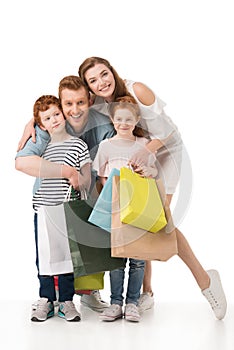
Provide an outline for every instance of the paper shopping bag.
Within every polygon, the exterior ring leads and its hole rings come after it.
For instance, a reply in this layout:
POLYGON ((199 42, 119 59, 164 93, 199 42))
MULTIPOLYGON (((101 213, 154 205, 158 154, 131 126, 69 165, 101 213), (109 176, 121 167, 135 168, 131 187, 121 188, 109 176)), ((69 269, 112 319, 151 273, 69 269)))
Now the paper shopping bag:
POLYGON ((120 171, 119 170, 114 168, 109 175, 107 180, 100 193, 89 217, 88 221, 100 227, 109 232, 111 232, 111 224, 112 202, 112 180, 113 176, 118 175, 119 175, 120 171))
POLYGON ((123 223, 126 223, 155 233, 161 230, 167 223, 163 205, 157 186, 155 179, 151 178, 142 177, 128 168, 124 167, 120 169, 120 218, 123 223))
POLYGON ((92 207, 88 200, 76 200, 63 203, 65 212, 67 230, 74 272, 74 276, 77 277, 116 269, 124 266, 124 261, 120 258, 115 258, 111 256, 111 248, 110 233, 88 222, 88 218, 92 210, 92 207))
POLYGON ((71 257, 70 250, 67 233, 66 222, 65 214, 63 205, 58 205, 56 206, 41 206, 38 210, 38 248, 39 270, 40 275, 55 275, 60 274, 69 273, 73 272, 73 265, 71 257))
MULTIPOLYGON (((125 257, 146 260, 155 260, 166 261, 173 256, 178 253, 177 246, 176 232, 174 228, 173 222, 171 217, 170 208, 165 204, 164 208, 168 224, 156 234, 147 231, 128 224, 122 223, 120 219, 119 187, 120 178, 116 175, 113 179, 112 192, 112 218, 111 241, 111 253, 113 257, 125 257)), ((157 182, 162 200, 166 197, 165 193, 163 190, 163 186, 160 180, 157 182)))

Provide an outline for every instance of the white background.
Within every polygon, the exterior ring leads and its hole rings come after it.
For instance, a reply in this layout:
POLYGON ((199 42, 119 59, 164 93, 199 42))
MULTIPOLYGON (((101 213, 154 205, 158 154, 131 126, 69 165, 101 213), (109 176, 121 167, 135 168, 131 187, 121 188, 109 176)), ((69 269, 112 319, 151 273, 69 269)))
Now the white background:
MULTIPOLYGON (((18 143, 26 123, 32 116, 33 103, 42 94, 57 94, 58 83, 64 75, 77 74, 79 64, 88 56, 100 56, 109 60, 121 77, 143 82, 152 88, 158 96, 168 104, 165 110, 179 128, 191 159, 193 175, 192 198, 186 214, 180 226, 204 268, 217 268, 220 272, 229 304, 234 303, 233 246, 233 171, 231 167, 233 160, 233 102, 234 68, 233 37, 234 29, 232 0, 145 0, 121 1, 100 0, 12 1, 1 2, 0 9, 1 56, 0 78, 1 94, 1 188, 2 203, 1 207, 0 264, 1 285, 0 292, 1 300, 33 299, 37 297, 38 289, 34 258, 33 213, 31 206, 31 192, 34 179, 14 170, 14 159, 18 143)), ((200 292, 190 272, 177 256, 166 263, 153 262, 153 287, 157 301, 200 301, 200 292)))

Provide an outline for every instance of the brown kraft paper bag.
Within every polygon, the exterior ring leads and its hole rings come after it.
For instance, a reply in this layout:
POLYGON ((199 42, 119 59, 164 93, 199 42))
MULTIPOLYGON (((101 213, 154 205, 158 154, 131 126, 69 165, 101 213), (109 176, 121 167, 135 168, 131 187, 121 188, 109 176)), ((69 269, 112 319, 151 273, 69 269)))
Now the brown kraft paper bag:
POLYGON ((144 230, 121 222, 120 219, 119 190, 119 176, 114 176, 112 186, 112 216, 111 239, 111 253, 112 257, 121 257, 138 259, 143 260, 153 260, 166 261, 170 258, 178 253, 177 246, 176 232, 173 223, 170 208, 165 203, 166 196, 162 182, 160 179, 156 181, 162 201, 168 223, 163 229, 156 233, 152 233, 144 230))

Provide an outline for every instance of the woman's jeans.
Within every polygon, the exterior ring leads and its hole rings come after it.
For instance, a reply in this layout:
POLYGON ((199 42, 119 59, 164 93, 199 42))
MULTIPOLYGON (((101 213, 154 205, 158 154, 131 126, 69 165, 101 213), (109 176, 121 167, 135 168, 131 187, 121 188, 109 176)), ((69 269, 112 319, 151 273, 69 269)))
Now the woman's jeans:
MULTIPOLYGON (((35 234, 36 252, 36 264, 38 271, 38 276, 40 284, 39 292, 39 296, 42 297, 48 298, 48 300, 52 302, 56 300, 56 296, 54 280, 54 276, 48 276, 40 275, 39 273, 39 269, 38 246, 38 228, 37 213, 35 213, 34 216, 34 230, 35 234)), ((75 292, 74 287, 74 277, 73 273, 68 273, 70 274, 64 274, 58 275, 58 282, 59 298, 59 302, 62 302, 72 300, 75 292)))
POLYGON ((125 270, 127 261, 129 261, 129 275, 127 288, 126 299, 126 304, 131 303, 137 305, 140 294, 141 287, 143 282, 144 274, 145 261, 133 259, 125 259, 125 267, 110 271, 110 275, 111 297, 111 304, 117 304, 122 306, 123 304, 124 281, 125 275, 125 270))

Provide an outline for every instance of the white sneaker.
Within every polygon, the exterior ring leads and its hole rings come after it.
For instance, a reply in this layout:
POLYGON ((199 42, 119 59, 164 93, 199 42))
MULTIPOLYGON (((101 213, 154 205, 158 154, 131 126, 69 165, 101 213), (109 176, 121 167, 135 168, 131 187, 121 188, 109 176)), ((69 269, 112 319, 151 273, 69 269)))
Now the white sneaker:
MULTIPOLYGON (((39 304, 39 300, 37 300, 33 302, 32 305, 32 311, 36 310, 39 304)), ((58 307, 59 305, 59 303, 57 299, 55 302, 54 300, 54 307, 58 307)))
POLYGON ((99 319, 102 321, 115 321, 117 319, 122 318, 123 314, 122 310, 122 306, 117 304, 113 304, 107 308, 100 314, 99 319))
POLYGON ((58 316, 65 319, 70 322, 77 322, 81 320, 81 316, 79 312, 77 311, 73 301, 67 301, 63 302, 60 302, 59 305, 58 316))
POLYGON ((138 308, 139 312, 143 312, 149 309, 153 308, 154 304, 154 299, 153 294, 149 292, 146 292, 141 294, 139 299, 138 302, 138 308))
POLYGON ((81 304, 82 304, 90 308, 95 311, 100 312, 104 311, 104 310, 110 306, 109 304, 102 300, 100 294, 99 290, 93 290, 90 295, 84 294, 81 296, 80 300, 81 304))
POLYGON ((138 322, 140 321, 140 316, 138 308, 135 304, 127 304, 125 308, 125 318, 127 321, 138 322))
POLYGON ((47 298, 40 298, 37 303, 37 307, 36 308, 32 310, 31 319, 31 321, 36 322, 42 322, 53 316, 54 316, 54 306, 52 302, 49 302, 47 298))
POLYGON ((227 305, 226 299, 222 286, 220 278, 218 271, 214 270, 208 270, 207 272, 210 278, 210 285, 208 289, 202 290, 202 293, 206 298, 210 304, 217 319, 219 319, 219 320, 223 319, 226 313, 227 305))

